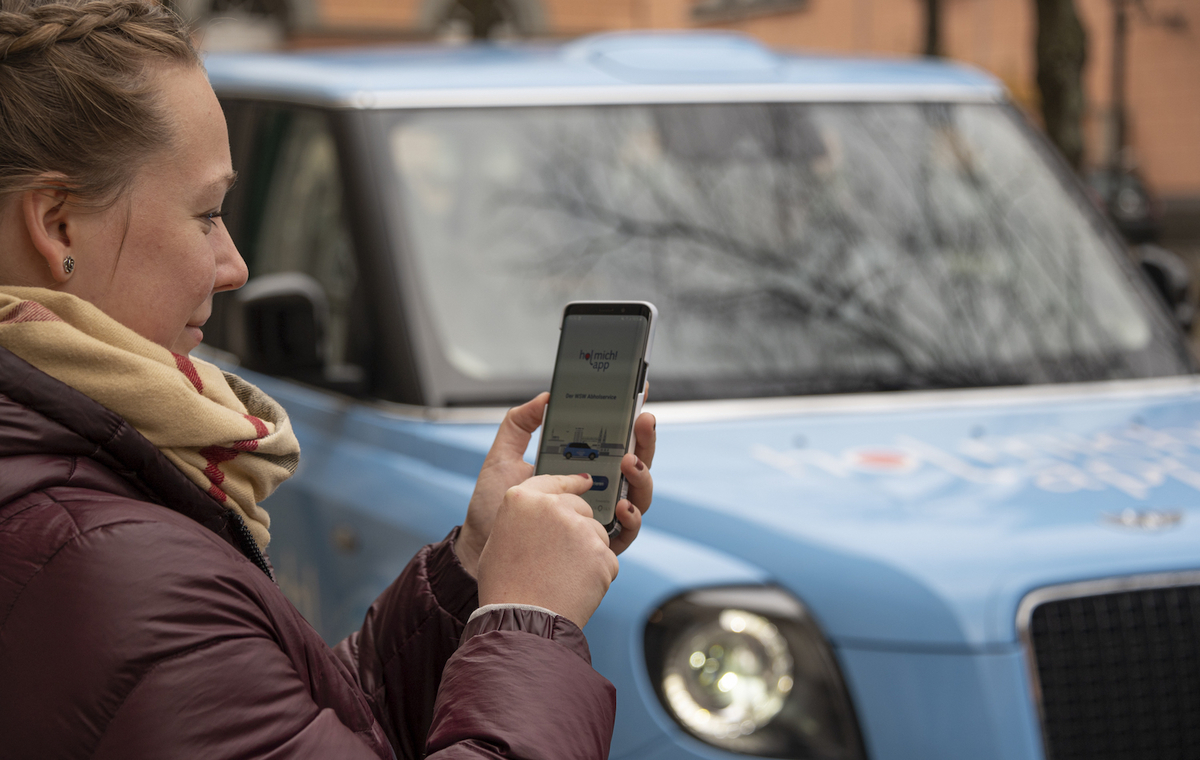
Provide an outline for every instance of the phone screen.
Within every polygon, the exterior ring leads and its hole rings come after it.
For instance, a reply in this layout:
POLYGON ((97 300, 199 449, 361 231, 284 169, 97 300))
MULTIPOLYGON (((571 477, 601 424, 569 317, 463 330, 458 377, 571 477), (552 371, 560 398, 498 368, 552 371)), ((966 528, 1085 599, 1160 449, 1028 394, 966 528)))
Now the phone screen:
POLYGON ((649 328, 649 316, 638 314, 573 313, 570 309, 564 319, 559 348, 538 458, 537 474, 571 474, 586 472, 592 476, 593 488, 582 496, 592 508, 596 519, 607 526, 613 521, 621 483, 620 463, 630 439, 643 355, 649 328))

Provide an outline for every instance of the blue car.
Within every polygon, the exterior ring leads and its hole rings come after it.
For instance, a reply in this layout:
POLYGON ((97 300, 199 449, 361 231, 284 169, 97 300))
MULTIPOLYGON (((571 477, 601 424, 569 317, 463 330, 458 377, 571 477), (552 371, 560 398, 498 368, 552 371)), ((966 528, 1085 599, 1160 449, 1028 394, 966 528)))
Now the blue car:
POLYGON ((606 35, 565 44, 209 56, 206 67, 227 114, 238 184, 228 201, 229 227, 252 271, 247 288, 221 296, 207 329, 208 354, 260 385, 288 408, 305 453, 298 474, 270 499, 273 560, 284 591, 329 642, 343 637, 421 545, 442 538, 461 518, 503 410, 549 387, 562 304, 579 299, 652 300, 661 314, 649 385, 658 431, 654 504, 607 597, 586 628, 595 667, 618 687, 613 760, 731 760, 746 758, 1009 760, 1199 756, 1200 736, 1200 382, 1178 319, 1179 289, 1158 293, 1062 162, 988 75, 946 63, 785 55, 733 34, 606 35))
POLYGON ((599 454, 598 450, 591 448, 588 444, 580 442, 567 443, 563 448, 562 453, 566 459, 579 458, 586 458, 590 460, 596 459, 599 454))

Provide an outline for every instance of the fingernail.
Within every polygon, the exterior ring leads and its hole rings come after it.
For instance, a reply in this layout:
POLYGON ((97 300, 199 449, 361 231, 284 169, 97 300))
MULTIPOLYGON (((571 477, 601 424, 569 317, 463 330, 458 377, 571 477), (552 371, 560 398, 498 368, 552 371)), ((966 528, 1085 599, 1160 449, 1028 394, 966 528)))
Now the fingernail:
POLYGON ((628 507, 628 514, 633 515, 635 511, 635 507, 631 504, 628 507))
POLYGON ((635 468, 639 471, 644 471, 645 467, 644 463, 638 457, 635 464, 635 468))
POLYGON ((578 476, 586 479, 590 479, 591 476, 587 473, 578 473, 578 476))

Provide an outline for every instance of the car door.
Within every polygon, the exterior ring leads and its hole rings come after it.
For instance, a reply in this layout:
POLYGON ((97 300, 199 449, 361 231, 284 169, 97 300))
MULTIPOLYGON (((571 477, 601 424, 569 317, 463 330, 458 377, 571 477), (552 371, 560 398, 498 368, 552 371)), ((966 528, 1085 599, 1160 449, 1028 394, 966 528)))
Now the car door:
MULTIPOLYGON (((246 101, 225 102, 238 185, 228 200, 228 227, 248 264, 251 285, 280 274, 301 275, 322 291, 328 309, 317 353, 324 360, 320 371, 300 381, 237 370, 286 406, 302 448, 301 466, 295 476, 264 503, 271 516, 271 556, 281 589, 331 644, 360 626, 365 612, 380 590, 392 581, 419 547, 438 536, 435 530, 411 528, 386 494, 403 489, 392 474, 395 457, 384 447, 365 439, 375 413, 354 397, 366 398, 371 385, 379 335, 371 320, 373 295, 360 274, 362 257, 347 210, 343 158, 333 115, 321 109, 246 101)), ((223 294, 209 333, 213 349, 238 351, 238 294, 223 294)), ((231 362, 239 360, 235 353, 224 357, 231 362)))

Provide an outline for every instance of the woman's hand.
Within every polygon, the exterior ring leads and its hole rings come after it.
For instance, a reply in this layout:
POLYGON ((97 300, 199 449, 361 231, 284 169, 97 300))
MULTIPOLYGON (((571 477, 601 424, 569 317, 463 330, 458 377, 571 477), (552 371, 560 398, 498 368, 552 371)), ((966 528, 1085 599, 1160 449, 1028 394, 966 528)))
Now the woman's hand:
POLYGON ((603 526, 593 518, 591 507, 579 496, 591 488, 591 476, 581 475, 545 475, 532 478, 506 492, 494 518, 491 535, 478 562, 479 605, 510 603, 534 605, 552 610, 582 628, 596 609, 618 571, 618 562, 603 526))
POLYGON ((526 403, 509 410, 501 424, 493 444, 484 461, 468 508, 467 515, 455 545, 456 552, 465 569, 474 577, 478 577, 477 567, 481 553, 491 533, 497 510, 508 489, 529 479, 534 474, 534 466, 522 460, 532 435, 541 424, 545 407, 549 399, 549 393, 543 393, 526 403))
MULTIPOLYGON (((543 392, 527 403, 509 410, 500 426, 495 440, 482 466, 455 549, 466 571, 476 578, 479 558, 491 534, 497 511, 509 488, 522 483, 532 477, 535 468, 523 460, 531 438, 540 426, 549 395, 543 392)), ((622 526, 622 534, 612 542, 612 549, 617 555, 631 544, 640 529, 642 515, 649 507, 654 489, 649 470, 655 450, 655 421, 653 415, 644 412, 635 422, 636 444, 634 454, 626 454, 621 463, 621 469, 629 483, 628 498, 617 504, 616 515, 622 526)))

